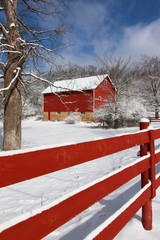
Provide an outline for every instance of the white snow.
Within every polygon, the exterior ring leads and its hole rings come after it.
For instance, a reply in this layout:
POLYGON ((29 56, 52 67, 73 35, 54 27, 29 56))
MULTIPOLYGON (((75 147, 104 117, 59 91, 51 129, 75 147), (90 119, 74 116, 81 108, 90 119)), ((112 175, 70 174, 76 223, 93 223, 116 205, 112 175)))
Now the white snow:
POLYGON ((60 81, 56 81, 54 82, 54 86, 50 86, 43 91, 43 94, 55 92, 61 92, 72 91, 76 91, 89 90, 94 89, 109 75, 105 74, 107 75, 101 75, 88 77, 75 79, 64 80, 60 81))
POLYGON ((140 196, 151 184, 152 183, 148 183, 147 185, 136 194, 135 194, 133 198, 131 199, 118 210, 110 217, 99 226, 86 237, 84 240, 92 240, 94 238, 102 231, 110 224, 123 212, 140 196))
MULTIPOLYGON (((98 181, 106 178, 114 172, 124 169, 127 165, 131 165, 138 161, 137 154, 139 147, 132 148, 117 154, 113 154, 104 158, 97 159, 91 162, 43 176, 6 187, 0 189, 0 231, 16 223, 48 208, 67 198, 73 194, 82 190, 98 181)), ((23 130, 22 141, 22 152, 28 151, 27 148, 31 148, 34 152, 37 149, 49 148, 53 146, 58 146, 67 144, 87 141, 136 132, 139 128, 128 128, 115 130, 111 129, 110 130, 99 128, 97 124, 78 123, 74 125, 68 125, 63 122, 43 122, 40 120, 24 120, 22 126, 23 130)), ((46 240, 76 240, 81 240, 94 233, 97 228, 101 227, 122 210, 135 198, 140 190, 140 176, 136 178, 115 191, 86 210, 70 221, 59 228, 55 231, 44 238, 46 240)), ((148 240, 153 239, 158 240, 160 235, 160 189, 157 189, 157 195, 153 200, 153 227, 152 231, 147 231, 143 229, 141 222, 141 211, 140 209, 131 220, 115 238, 119 240, 130 239, 139 240, 143 239, 148 240)), ((0 123, 0 133, 2 138, 2 123, 0 123)), ((12 151, 4 154, 2 151, 0 155, 13 154, 12 151)), ((157 178, 159 175, 159 166, 157 169, 157 178)), ((157 122, 155 126, 160 127, 157 122)), ((156 140, 156 144, 160 143, 156 140)))
POLYGON ((15 23, 11 23, 13 24, 10 24, 10 28, 15 28, 15 23))
POLYGON ((141 122, 149 123, 149 119, 147 118, 141 118, 140 122, 143 123, 141 122))

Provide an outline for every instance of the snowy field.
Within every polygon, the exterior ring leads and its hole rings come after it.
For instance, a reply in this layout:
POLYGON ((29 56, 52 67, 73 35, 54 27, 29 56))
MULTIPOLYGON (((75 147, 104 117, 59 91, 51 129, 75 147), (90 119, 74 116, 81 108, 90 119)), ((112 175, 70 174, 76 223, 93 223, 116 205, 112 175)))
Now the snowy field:
MULTIPOLYGON (((30 180, 3 188, 0 189, 0 231, 10 226, 23 219, 27 215, 31 216, 33 212, 50 204, 59 198, 70 193, 71 192, 94 180, 104 176, 113 171, 127 164, 136 160, 139 147, 134 148, 103 158, 97 159, 92 162, 84 164, 61 171, 30 180)), ((32 120, 24 120, 23 123, 22 148, 37 148, 63 145, 100 139, 107 138, 119 135, 138 131, 138 128, 128 128, 115 130, 111 129, 109 130, 101 128, 96 124, 79 123, 75 125, 68 125, 62 122, 43 122, 40 120, 32 120)), ((133 197, 140 188, 140 177, 134 179, 105 198, 101 200, 79 215, 43 239, 48 240, 84 240, 91 232, 108 218, 124 204, 133 197)), ((153 201, 153 229, 149 231, 144 230, 141 224, 141 210, 136 213, 136 214, 124 228, 115 238, 119 240, 132 239, 136 240, 143 239, 148 240, 152 239, 156 240, 160 240, 160 189, 159 189, 156 196, 153 201)), ((0 123, 1 143, 2 141, 2 123, 0 123)), ((153 127, 160 127, 160 126, 156 125, 153 127)))

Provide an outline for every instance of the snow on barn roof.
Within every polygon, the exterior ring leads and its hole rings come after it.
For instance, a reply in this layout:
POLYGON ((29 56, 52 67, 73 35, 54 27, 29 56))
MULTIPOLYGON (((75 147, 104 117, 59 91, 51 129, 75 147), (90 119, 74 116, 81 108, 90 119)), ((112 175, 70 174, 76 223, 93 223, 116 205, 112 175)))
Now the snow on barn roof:
POLYGON ((73 79, 57 81, 54 82, 52 86, 47 87, 42 93, 45 94, 55 92, 59 92, 74 91, 91 90, 95 89, 106 77, 110 77, 107 74, 105 75, 100 75, 88 77, 73 79))

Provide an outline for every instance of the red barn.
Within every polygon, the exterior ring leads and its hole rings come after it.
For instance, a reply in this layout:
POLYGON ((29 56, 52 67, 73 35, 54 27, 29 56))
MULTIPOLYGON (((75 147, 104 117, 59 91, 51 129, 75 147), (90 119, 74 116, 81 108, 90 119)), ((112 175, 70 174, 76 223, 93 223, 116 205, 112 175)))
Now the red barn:
POLYGON ((94 76, 82 78, 66 80, 58 81, 54 82, 54 86, 50 86, 43 91, 44 99, 44 107, 43 120, 62 120, 67 117, 70 113, 74 112, 78 112, 80 114, 82 121, 92 121, 94 120, 92 116, 93 112, 100 107, 110 101, 114 102, 115 93, 115 89, 111 80, 108 75, 100 75, 98 76, 94 76))

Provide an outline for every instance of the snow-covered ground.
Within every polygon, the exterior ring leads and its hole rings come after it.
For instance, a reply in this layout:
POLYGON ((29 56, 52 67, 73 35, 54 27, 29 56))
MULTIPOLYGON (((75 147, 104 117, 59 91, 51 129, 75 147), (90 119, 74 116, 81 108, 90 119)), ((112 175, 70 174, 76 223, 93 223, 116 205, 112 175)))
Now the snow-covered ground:
MULTIPOLYGON (((117 154, 95 160, 91 163, 87 163, 61 171, 30 180, 3 188, 0 189, 0 231, 20 220, 27 214, 31 214, 35 210, 46 206, 61 197, 68 194, 72 191, 78 189, 84 185, 98 178, 102 177, 126 164, 134 161, 137 157, 137 152, 140 148, 136 147, 117 154)), ((24 120, 22 126, 23 130, 22 143, 22 149, 52 145, 59 145, 82 142, 94 140, 96 139, 107 138, 118 135, 138 131, 138 128, 128 128, 115 130, 111 129, 110 130, 99 128, 97 124, 79 123, 75 125, 68 125, 62 122, 44 122, 40 120, 24 120)), ((140 177, 134 179, 105 198, 98 202, 82 213, 43 239, 48 240, 82 240, 99 225, 103 222, 129 200, 133 197, 136 192, 140 189, 140 177)), ((130 239, 144 239, 148 240, 152 238, 156 240, 160 239, 160 189, 159 189, 156 196, 153 201, 153 227, 152 231, 148 231, 144 230, 141 224, 141 210, 136 213, 136 214, 124 228, 115 238, 119 240, 130 239)), ((2 137, 2 125, 0 122, 0 132, 2 137)), ((160 127, 158 123, 156 127, 160 127)))

